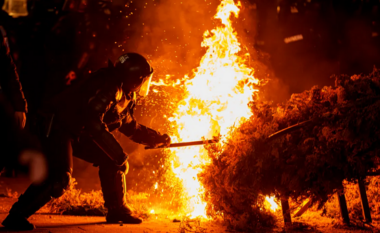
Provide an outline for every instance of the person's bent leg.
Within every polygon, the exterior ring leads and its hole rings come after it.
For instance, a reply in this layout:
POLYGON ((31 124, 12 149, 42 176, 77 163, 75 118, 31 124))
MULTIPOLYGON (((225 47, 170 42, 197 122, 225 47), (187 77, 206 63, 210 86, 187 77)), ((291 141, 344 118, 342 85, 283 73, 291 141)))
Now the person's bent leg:
POLYGON ((105 164, 99 165, 99 173, 105 205, 108 210, 106 218, 107 222, 112 223, 116 223, 120 222, 132 224, 138 224, 142 222, 141 219, 133 215, 133 211, 127 203, 126 196, 126 175, 128 171, 128 161, 124 166, 119 166, 112 164, 105 164))
POLYGON ((139 218, 134 216, 132 208, 128 206, 126 198, 126 175, 128 172, 128 164, 127 160, 124 166, 118 166, 88 137, 85 136, 80 138, 80 143, 74 143, 73 146, 74 156, 78 157, 84 160, 99 166, 99 173, 105 206, 108 210, 106 218, 107 222, 112 223, 116 223, 120 222, 132 224, 138 224, 143 221, 139 218))
POLYGON ((57 198, 61 196, 70 183, 71 175, 68 171, 66 174, 62 174, 60 178, 54 178, 54 181, 47 180, 47 181, 40 185, 33 184, 29 186, 27 190, 19 197, 18 201, 14 204, 9 212, 9 214, 6 218, 1 224, 8 229, 13 230, 32 230, 36 227, 27 220, 27 219, 36 212, 53 198, 57 198))

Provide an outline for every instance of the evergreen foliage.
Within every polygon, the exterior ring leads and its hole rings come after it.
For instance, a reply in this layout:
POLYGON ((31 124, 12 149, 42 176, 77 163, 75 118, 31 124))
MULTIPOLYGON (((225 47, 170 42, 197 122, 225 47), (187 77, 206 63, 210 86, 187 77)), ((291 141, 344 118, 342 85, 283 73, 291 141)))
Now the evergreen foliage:
POLYGON ((299 94, 293 94, 287 102, 276 106, 261 101, 257 98, 251 105, 253 116, 238 128, 232 129, 232 133, 225 145, 209 145, 208 149, 212 162, 205 167, 199 178, 204 185, 206 190, 204 198, 208 203, 208 215, 213 216, 222 216, 233 228, 245 230, 274 225, 274 219, 270 212, 265 210, 264 201, 264 196, 275 195, 279 198, 289 197, 300 202, 308 198, 322 206, 335 191, 342 188, 342 180, 354 181, 361 177, 365 177, 368 171, 372 171, 379 167, 380 127, 380 71, 376 69, 370 75, 366 76, 359 75, 350 77, 344 76, 335 77, 335 87, 314 88, 299 94), (278 131, 304 121, 309 121, 297 130, 290 130, 283 135, 270 140, 269 136, 278 131))

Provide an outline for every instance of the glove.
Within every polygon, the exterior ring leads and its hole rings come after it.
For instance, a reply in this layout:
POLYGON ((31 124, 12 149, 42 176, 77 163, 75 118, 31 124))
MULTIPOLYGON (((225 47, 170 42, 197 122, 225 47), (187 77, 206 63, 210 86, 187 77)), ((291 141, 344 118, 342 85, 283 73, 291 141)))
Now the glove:
POLYGON ((154 146, 155 148, 160 147, 169 147, 171 143, 171 139, 169 135, 165 134, 161 135, 159 135, 156 140, 156 142, 154 146))

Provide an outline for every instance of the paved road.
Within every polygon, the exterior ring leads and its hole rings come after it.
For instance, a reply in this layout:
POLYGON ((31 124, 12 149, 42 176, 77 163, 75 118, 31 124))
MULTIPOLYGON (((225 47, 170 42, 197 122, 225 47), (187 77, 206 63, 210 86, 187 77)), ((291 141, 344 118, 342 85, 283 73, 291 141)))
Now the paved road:
MULTIPOLYGON (((58 233, 64 232, 67 233, 102 232, 123 233, 163 233, 180 232, 180 223, 174 222, 170 219, 165 219, 163 218, 157 219, 153 216, 139 225, 125 224, 122 225, 118 224, 107 224, 105 221, 105 217, 79 216, 72 216, 52 214, 35 214, 28 219, 37 226, 36 230, 29 232, 58 233)), ((14 202, 17 200, 16 198, 0 197, 0 223, 4 220, 7 215, 9 210, 14 202)), ((205 223, 206 233, 213 233, 224 232, 224 228, 215 224, 209 223, 205 223)), ((0 227, 0 232, 9 232, 1 226, 0 227)))
MULTIPOLYGON (((170 219, 154 219, 154 216, 138 225, 133 225, 107 224, 104 217, 93 217, 71 216, 66 216, 51 214, 35 214, 28 219, 38 227, 33 232, 53 233, 60 232, 76 233, 91 232, 139 233, 153 233, 179 232, 180 227, 180 223, 175 223, 170 219)), ((16 191, 21 194, 28 186, 30 182, 27 177, 9 178, 0 177, 0 223, 4 220, 7 215, 10 208, 17 199, 15 198, 3 197, 7 192, 7 188, 11 189, 12 193, 16 191)), ((213 225, 207 224, 207 233, 214 232, 212 233, 224 232, 224 229, 214 224, 213 225)), ((0 224, 0 232, 8 232, 0 224)))
MULTIPOLYGON (((134 233, 165 233, 180 232, 180 223, 175 223, 170 219, 157 219, 153 216, 148 220, 138 225, 133 225, 107 224, 104 217, 65 216, 52 214, 34 214, 29 220, 38 227, 33 232, 54 233, 59 232, 76 233, 95 232, 134 233)), ((309 221, 305 218, 303 223, 310 224, 312 227, 305 228, 301 227, 296 230, 287 230, 287 232, 330 232, 349 233, 380 232, 380 225, 378 221, 374 221, 375 228, 364 229, 361 227, 334 227, 333 224, 324 224, 317 219, 323 219, 320 217, 313 221, 309 221)), ((0 179, 0 223, 3 221, 12 205, 17 200, 16 198, 2 197, 1 196, 7 193, 6 188, 10 188, 14 191, 21 193, 26 189, 28 182, 22 179, 1 178, 0 179)), ((213 233, 226 232, 225 228, 215 223, 203 223, 202 225, 205 229, 204 233, 213 233)), ((278 220, 280 226, 270 230, 259 232, 284 232, 282 225, 282 220, 278 220)), ((0 232, 8 232, 0 225, 0 232)), ((184 231, 187 233, 192 233, 189 231, 184 231)))
MULTIPOLYGON (((179 232, 179 223, 174 223, 169 220, 150 220, 141 224, 137 225, 117 224, 106 224, 104 217, 89 217, 67 216, 58 215, 36 214, 30 218, 30 221, 36 225, 37 229, 31 232, 55 233, 62 232, 68 233, 99 232, 132 233, 154 233, 179 232)), ((0 214, 0 221, 2 221, 6 216, 5 212, 4 214, 0 214)), ((7 232, 5 228, 0 228, 0 232, 7 232)))

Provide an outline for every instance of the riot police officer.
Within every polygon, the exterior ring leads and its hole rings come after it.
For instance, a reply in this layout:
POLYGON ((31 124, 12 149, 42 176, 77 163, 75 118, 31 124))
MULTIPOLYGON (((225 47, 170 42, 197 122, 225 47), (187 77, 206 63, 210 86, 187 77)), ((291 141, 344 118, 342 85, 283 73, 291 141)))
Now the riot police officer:
POLYGON ((135 142, 151 146, 170 145, 170 138, 167 134, 163 135, 154 130, 137 123, 133 116, 133 112, 137 93, 143 96, 147 95, 153 72, 152 68, 144 57, 136 53, 128 53, 121 56, 115 64, 109 63, 109 67, 98 70, 88 79, 66 90, 47 103, 40 112, 43 137, 42 141, 43 149, 49 163, 49 176, 41 185, 32 184, 12 207, 7 218, 2 223, 6 228, 18 230, 27 230, 36 228, 27 219, 50 200, 61 196, 70 183, 72 171, 72 155, 83 159, 99 166, 99 173, 105 205, 108 210, 106 221, 113 224, 119 222, 137 224, 143 221, 135 216, 126 202, 126 187, 125 176, 128 171, 127 155, 111 132, 117 129, 135 142))

